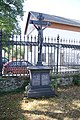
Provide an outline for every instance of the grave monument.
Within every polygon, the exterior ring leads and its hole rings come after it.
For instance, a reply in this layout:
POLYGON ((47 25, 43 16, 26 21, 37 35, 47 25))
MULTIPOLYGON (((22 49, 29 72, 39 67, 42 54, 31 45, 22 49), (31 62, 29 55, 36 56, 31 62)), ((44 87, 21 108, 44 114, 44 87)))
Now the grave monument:
POLYGON ((43 38, 43 31, 46 27, 50 25, 50 23, 42 20, 44 20, 44 17, 42 13, 39 13, 37 17, 38 20, 30 20, 30 24, 33 24, 36 29, 37 29, 38 33, 38 61, 36 65, 37 66, 33 66, 29 67, 30 73, 30 82, 28 86, 26 86, 26 95, 28 98, 32 98, 45 97, 51 97, 55 95, 54 92, 50 86, 50 73, 51 67, 47 66, 44 66, 42 63, 42 54, 43 38))

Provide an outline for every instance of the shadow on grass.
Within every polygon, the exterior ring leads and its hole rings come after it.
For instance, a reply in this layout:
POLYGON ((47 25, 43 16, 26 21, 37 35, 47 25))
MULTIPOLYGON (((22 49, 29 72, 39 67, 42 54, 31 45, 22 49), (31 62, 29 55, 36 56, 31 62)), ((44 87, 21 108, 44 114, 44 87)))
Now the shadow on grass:
MULTIPOLYGON (((74 118, 76 120, 80 119, 80 111, 78 110, 72 110, 66 113, 67 112, 61 113, 51 112, 47 111, 43 112, 45 111, 34 110, 30 111, 32 110, 23 110, 22 113, 24 113, 25 115, 25 113, 29 114, 42 115, 47 116, 49 118, 57 119, 62 120, 65 118, 72 118, 73 119, 74 118)), ((43 120, 45 119, 41 119, 39 120, 43 120)), ((51 120, 52 120, 53 119, 51 119, 51 120)))
POLYGON ((0 96, 0 120, 52 120, 56 119, 59 120, 63 120, 64 118, 68 118, 68 120, 70 119, 79 120, 80 118, 80 109, 79 109, 80 107, 75 104, 75 105, 71 103, 77 100, 79 100, 80 103, 80 88, 76 86, 70 86, 69 88, 65 87, 58 89, 58 97, 50 98, 28 99, 24 99, 26 100, 22 99, 24 98, 24 92, 23 94, 24 89, 22 90, 19 89, 19 91, 12 92, 4 95, 0 96), (24 103, 24 107, 26 107, 26 109, 22 108, 21 105, 21 103, 24 101, 25 101, 24 103), (30 107, 30 109, 28 109, 28 105, 32 105, 30 107))
POLYGON ((20 105, 21 100, 22 102, 23 97, 23 93, 21 92, 17 93, 13 92, 15 93, 9 93, 2 96, 0 96, 0 120, 26 120, 26 119, 22 113, 20 105))
POLYGON ((70 120, 79 120, 80 118, 80 88, 77 86, 66 86, 68 87, 63 87, 58 89, 58 97, 50 98, 48 98, 44 99, 46 98, 39 99, 41 98, 37 99, 25 99, 25 100, 22 106, 22 113, 30 119, 28 120, 56 120, 54 119, 59 120, 65 120, 63 119, 70 120))
MULTIPOLYGON (((23 100, 25 87, 28 83, 28 81, 26 80, 23 85, 22 87, 16 89, 11 91, 6 91, 8 92, 4 91, 0 91, 0 120, 25 120, 28 118, 24 118, 26 117, 22 114, 22 112, 20 104, 22 100, 23 100)), ((8 77, 6 78, 4 79, 11 79, 8 77)), ((15 79, 17 79, 16 77, 15 79)), ((20 79, 19 77, 18 79, 20 79)))
POLYGON ((74 100, 79 99, 80 101, 80 86, 74 85, 70 86, 64 86, 59 89, 58 90, 58 97, 64 99, 69 99, 74 100))

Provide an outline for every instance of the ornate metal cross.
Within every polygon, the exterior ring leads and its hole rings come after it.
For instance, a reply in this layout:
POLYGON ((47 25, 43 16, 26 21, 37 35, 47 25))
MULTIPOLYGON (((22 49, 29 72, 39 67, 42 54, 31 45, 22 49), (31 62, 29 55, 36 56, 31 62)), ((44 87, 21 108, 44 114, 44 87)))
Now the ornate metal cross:
POLYGON ((44 20, 44 17, 42 13, 39 13, 39 15, 37 17, 38 20, 30 20, 30 24, 33 24, 37 30, 38 32, 38 59, 37 66, 42 66, 43 65, 42 62, 42 53, 43 39, 43 30, 50 25, 50 23, 46 21, 42 21, 44 20))

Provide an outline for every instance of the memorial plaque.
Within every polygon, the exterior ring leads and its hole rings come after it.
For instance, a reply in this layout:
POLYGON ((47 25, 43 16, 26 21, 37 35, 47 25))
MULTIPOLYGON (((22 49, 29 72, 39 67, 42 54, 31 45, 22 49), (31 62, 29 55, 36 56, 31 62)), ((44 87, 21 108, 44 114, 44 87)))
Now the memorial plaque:
POLYGON ((41 81, 42 85, 49 85, 50 79, 49 81, 50 77, 49 79, 49 74, 47 73, 42 73, 41 77, 41 81))
POLYGON ((36 86, 40 85, 40 74, 38 73, 33 73, 32 76, 32 86, 36 86))

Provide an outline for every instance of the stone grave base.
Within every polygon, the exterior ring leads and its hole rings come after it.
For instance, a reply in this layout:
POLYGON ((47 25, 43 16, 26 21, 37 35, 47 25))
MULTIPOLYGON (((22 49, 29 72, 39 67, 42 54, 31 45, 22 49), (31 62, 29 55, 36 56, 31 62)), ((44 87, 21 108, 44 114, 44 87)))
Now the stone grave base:
POLYGON ((55 93, 54 92, 50 86, 50 72, 51 68, 47 66, 31 66, 33 67, 29 67, 30 71, 30 85, 26 86, 25 90, 26 88, 26 95, 28 98, 32 98, 45 97, 51 97, 55 95, 55 93))
POLYGON ((48 86, 42 87, 40 87, 36 88, 38 87, 34 88, 30 86, 28 86, 24 89, 26 89, 26 92, 25 97, 32 98, 46 97, 51 97, 55 96, 55 94, 53 90, 48 86))

